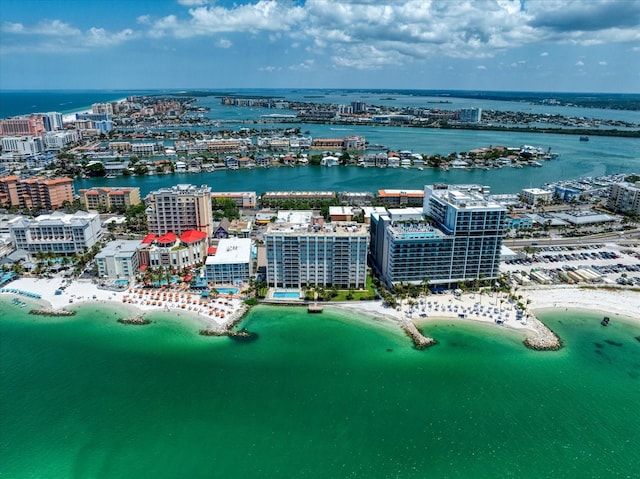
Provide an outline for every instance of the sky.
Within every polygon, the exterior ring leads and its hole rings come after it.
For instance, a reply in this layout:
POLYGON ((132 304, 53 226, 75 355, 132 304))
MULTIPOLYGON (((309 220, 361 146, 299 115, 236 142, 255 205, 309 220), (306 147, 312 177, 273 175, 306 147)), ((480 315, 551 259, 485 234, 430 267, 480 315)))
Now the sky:
POLYGON ((343 88, 493 90, 640 93, 640 0, 161 0, 0 0, 0 89, 126 89, 343 88))

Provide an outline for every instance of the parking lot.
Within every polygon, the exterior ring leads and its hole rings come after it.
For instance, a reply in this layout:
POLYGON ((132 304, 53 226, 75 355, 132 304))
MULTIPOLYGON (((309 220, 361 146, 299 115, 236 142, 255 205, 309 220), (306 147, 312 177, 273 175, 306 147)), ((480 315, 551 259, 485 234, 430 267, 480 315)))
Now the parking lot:
POLYGON ((613 244, 598 244, 596 245, 566 246, 552 246, 536 247, 535 252, 527 254, 523 251, 517 259, 504 261, 501 266, 501 271, 511 274, 515 281, 522 284, 537 283, 593 283, 616 284, 627 286, 640 286, 640 248, 636 245, 632 247, 613 244))

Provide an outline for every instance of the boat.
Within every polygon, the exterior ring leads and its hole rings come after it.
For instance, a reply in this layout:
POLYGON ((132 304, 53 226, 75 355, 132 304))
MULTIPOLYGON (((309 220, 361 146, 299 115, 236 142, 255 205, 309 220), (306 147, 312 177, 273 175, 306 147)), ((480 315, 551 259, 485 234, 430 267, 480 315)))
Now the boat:
POLYGON ((579 140, 582 141, 589 141, 589 137, 587 136, 580 136, 579 140))
POLYGON ((610 321, 610 318, 605 316, 602 320, 601 323, 602 326, 608 326, 610 321))

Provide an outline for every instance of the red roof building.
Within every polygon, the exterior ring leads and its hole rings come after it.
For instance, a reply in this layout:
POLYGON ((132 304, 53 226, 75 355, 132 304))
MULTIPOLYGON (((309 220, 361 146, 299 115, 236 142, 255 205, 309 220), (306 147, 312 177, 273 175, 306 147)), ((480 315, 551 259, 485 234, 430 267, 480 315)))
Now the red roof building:
POLYGON ((205 232, 193 229, 191 229, 184 232, 180 237, 181 242, 187 244, 191 244, 196 242, 201 241, 207 238, 207 233, 205 232))

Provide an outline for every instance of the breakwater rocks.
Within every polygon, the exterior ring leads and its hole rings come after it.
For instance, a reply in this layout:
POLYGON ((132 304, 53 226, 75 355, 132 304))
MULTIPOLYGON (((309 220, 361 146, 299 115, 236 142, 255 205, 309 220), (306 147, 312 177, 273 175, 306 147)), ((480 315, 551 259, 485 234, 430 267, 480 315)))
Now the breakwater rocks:
POLYGON ((203 336, 215 336, 217 337, 226 336, 236 340, 243 341, 253 341, 258 337, 257 333, 250 332, 243 328, 243 329, 239 331, 224 329, 207 328, 199 331, 199 334, 203 336))
POLYGON ((523 343, 527 348, 540 351, 546 351, 550 350, 554 351, 562 348, 562 343, 560 339, 552 330, 542 323, 539 319, 532 315, 528 319, 529 324, 532 325, 535 330, 536 334, 525 339, 523 343))
POLYGON ((29 314, 33 315, 48 316, 56 317, 59 316, 72 316, 76 314, 76 311, 60 310, 38 309, 29 310, 29 314))
POLYGON ((420 350, 425 349, 438 343, 434 338, 428 337, 423 335, 415 325, 412 321, 403 321, 401 324, 401 328, 405 333, 412 341, 415 347, 420 350))
POLYGON ((132 325, 146 325, 151 323, 151 321, 141 316, 135 316, 137 317, 129 318, 121 318, 117 320, 118 323, 132 325))

